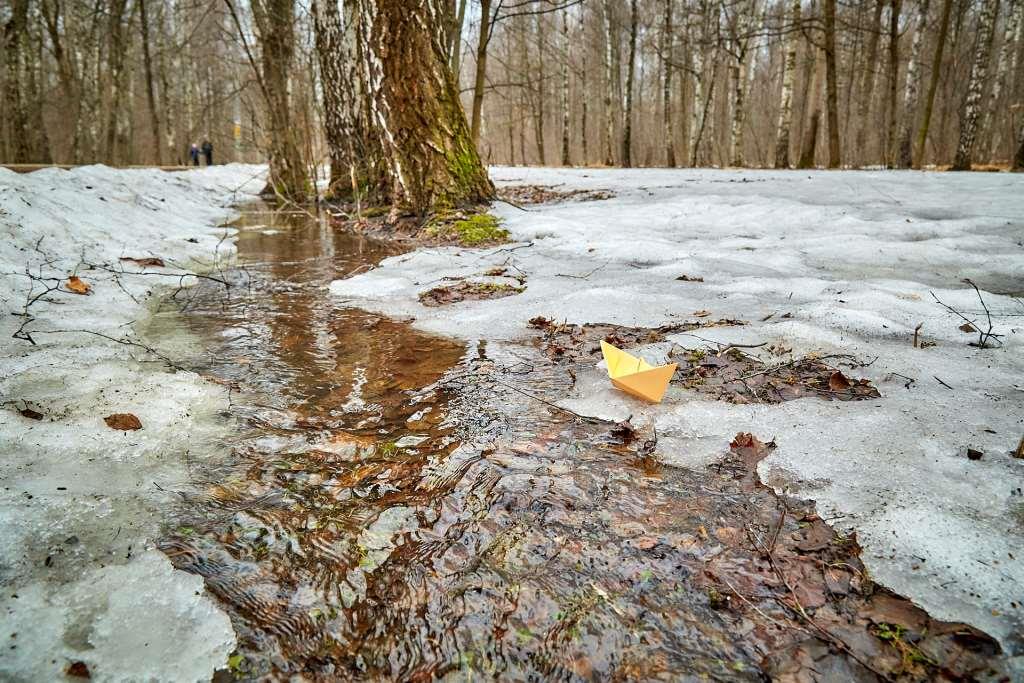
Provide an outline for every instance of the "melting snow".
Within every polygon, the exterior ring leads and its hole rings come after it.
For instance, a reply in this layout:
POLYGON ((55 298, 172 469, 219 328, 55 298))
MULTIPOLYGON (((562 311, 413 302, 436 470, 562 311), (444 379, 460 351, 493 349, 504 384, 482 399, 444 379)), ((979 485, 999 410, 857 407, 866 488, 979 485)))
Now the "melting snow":
POLYGON ((560 321, 652 326, 689 319, 696 310, 708 309, 712 318, 741 318, 751 325, 700 330, 672 338, 682 345, 775 343, 795 353, 849 353, 873 364, 856 372, 874 381, 882 399, 840 404, 809 398, 765 407, 708 402, 673 386, 662 405, 649 406, 612 389, 599 367, 580 378, 564 405, 585 414, 656 422, 660 456, 665 462, 696 467, 721 454, 736 431, 750 431, 780 446, 761 466, 762 477, 773 486, 817 500, 822 515, 840 529, 856 531, 873 578, 913 599, 939 618, 968 622, 994 635, 1012 654, 1023 655, 1024 595, 1024 461, 1010 457, 1024 430, 1024 175, 985 173, 581 170, 494 168, 497 183, 559 185, 558 189, 609 189, 615 199, 518 208, 498 202, 494 208, 517 243, 489 249, 433 248, 393 257, 376 270, 332 283, 332 292, 344 302, 392 315, 413 316, 422 329, 469 339, 513 339, 527 335, 527 321, 538 314, 560 321), (512 265, 527 276, 527 290, 519 296, 433 308, 421 306, 416 296, 444 276, 476 276, 497 265, 512 265), (959 331, 961 321, 933 300, 931 293, 973 318, 985 317, 975 293, 960 281, 971 277, 982 290, 1004 345, 983 351, 967 345, 975 336, 959 331), (913 349, 911 339, 918 323, 923 337, 937 346, 913 349), (967 445, 985 452, 983 460, 970 462, 963 454, 967 445), (704 277, 704 283, 675 281, 682 274, 704 277))
POLYGON ((0 659, 0 678, 7 680, 58 680, 72 661, 84 661, 94 680, 158 680, 170 674, 180 681, 209 679, 236 645, 229 620, 203 591, 201 578, 174 569, 163 553, 148 548, 177 489, 187 486, 189 465, 210 454, 221 431, 216 414, 227 406, 224 391, 189 372, 173 372, 143 350, 110 339, 139 341, 153 294, 194 283, 184 269, 206 270, 233 253, 230 229, 216 227, 232 215, 227 206, 258 191, 266 168, 234 165, 180 173, 89 166, 68 171, 49 169, 22 175, 0 168, 0 295, 5 313, 0 322, 0 453, 0 573, 4 655, 0 659), (93 288, 90 296, 54 291, 35 300, 24 317, 26 301, 75 272, 93 288), (105 426, 103 416, 126 411, 139 416, 143 430, 121 433, 105 426), (141 267, 120 257, 159 257, 168 267, 141 267), (90 269, 90 265, 167 274, 140 276, 90 269), (43 414, 42 420, 31 420, 18 412, 26 406, 43 414), (22 339, 11 338, 27 321, 22 339))

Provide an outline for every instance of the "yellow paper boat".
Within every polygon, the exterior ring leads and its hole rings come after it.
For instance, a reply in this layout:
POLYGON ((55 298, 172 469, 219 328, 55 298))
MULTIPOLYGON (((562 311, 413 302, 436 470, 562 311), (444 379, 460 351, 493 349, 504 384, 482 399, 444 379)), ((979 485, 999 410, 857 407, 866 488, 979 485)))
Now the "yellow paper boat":
POLYGON ((614 386, 634 396, 656 403, 661 402, 670 381, 677 367, 675 363, 654 367, 642 359, 632 355, 602 340, 601 348, 607 367, 609 376, 614 386))

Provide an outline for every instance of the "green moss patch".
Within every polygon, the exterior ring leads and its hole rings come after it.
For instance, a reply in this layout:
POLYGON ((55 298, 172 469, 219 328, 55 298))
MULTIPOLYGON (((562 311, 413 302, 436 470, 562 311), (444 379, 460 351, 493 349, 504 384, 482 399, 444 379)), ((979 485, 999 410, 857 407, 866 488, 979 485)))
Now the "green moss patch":
POLYGON ((464 217, 458 215, 436 218, 426 229, 426 234, 431 237, 435 237, 447 242, 453 242, 467 246, 477 246, 501 243, 508 240, 508 231, 502 228, 498 218, 488 213, 479 213, 464 217))

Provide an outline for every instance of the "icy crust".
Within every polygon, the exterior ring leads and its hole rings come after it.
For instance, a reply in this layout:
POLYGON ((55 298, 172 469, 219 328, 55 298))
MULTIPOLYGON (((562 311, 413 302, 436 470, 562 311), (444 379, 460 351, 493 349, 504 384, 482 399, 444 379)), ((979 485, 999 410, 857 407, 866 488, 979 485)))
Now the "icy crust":
MULTIPOLYGON (((494 208, 517 243, 490 249, 428 249, 388 259, 379 269, 331 284, 332 293, 355 306, 411 317, 425 330, 472 339, 515 338, 528 334, 527 320, 539 315, 570 323, 605 322, 648 327, 691 318, 698 309, 710 311, 708 318, 746 319, 748 326, 704 329, 671 337, 682 346, 771 343, 792 349, 794 355, 848 353, 873 364, 854 372, 878 385, 883 398, 847 404, 808 398, 770 406, 710 402, 673 386, 660 406, 644 404, 612 389, 602 368, 578 375, 575 391, 562 404, 580 413, 657 425, 660 459, 682 466, 699 466, 717 459, 738 430, 778 441, 778 449, 760 465, 762 478, 776 488, 817 500, 823 516, 843 531, 856 531, 873 578, 915 600, 937 618, 968 622, 998 638, 1010 655, 1024 655, 1024 461, 1009 457, 1024 432, 1024 184, 1020 175, 975 173, 584 170, 494 168, 497 183, 559 185, 559 189, 612 189, 613 200, 531 206, 527 212, 500 202, 494 208), (416 296, 445 277, 476 276, 500 264, 527 275, 526 291, 514 297, 433 308, 421 307, 416 296), (974 291, 960 281, 971 277, 983 291, 1003 347, 981 350, 967 345, 979 335, 960 332, 962 321, 934 301, 933 295, 984 325, 984 314, 974 291), (913 349, 913 330, 921 323, 920 338, 937 346, 913 349), (977 462, 964 457, 968 445, 986 454, 977 462), (704 282, 676 281, 684 273, 704 282)), ((664 349, 644 349, 654 363, 664 349)))
POLYGON ((67 171, 49 169, 22 176, 0 168, 0 296, 5 314, 0 320, 0 480, 0 571, 3 654, 0 658, 0 679, 21 681, 58 680, 71 662, 84 661, 94 680, 206 680, 225 662, 235 638, 228 619, 204 592, 200 578, 175 570, 162 554, 148 548, 173 499, 188 486, 189 468, 210 454, 223 429, 217 414, 227 405, 226 391, 187 372, 175 372, 143 349, 95 335, 147 344, 138 333, 148 317, 153 295, 196 282, 186 272, 211 269, 233 253, 230 230, 216 227, 232 215, 228 205, 261 189, 262 167, 233 165, 180 173, 90 166, 67 171), (93 290, 89 296, 54 290, 31 305, 25 332, 35 343, 11 337, 25 321, 25 301, 43 288, 25 274, 62 280, 76 272, 93 290), (113 413, 133 413, 144 428, 124 433, 109 429, 102 418, 113 413), (120 275, 87 268, 86 263, 119 270, 161 272, 169 276, 120 275), (121 258, 161 257, 167 268, 141 267, 121 258), (43 414, 39 421, 21 415, 25 407, 43 414))

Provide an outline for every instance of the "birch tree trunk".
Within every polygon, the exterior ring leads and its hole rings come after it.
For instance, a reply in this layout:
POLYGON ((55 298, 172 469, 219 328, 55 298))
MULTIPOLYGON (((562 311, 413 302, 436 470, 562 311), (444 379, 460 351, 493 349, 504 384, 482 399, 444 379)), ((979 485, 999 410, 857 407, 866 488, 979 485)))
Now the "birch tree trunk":
POLYGON ((998 58, 995 77, 985 112, 985 120, 980 130, 990 132, 989 154, 991 158, 997 154, 1001 138, 1002 127, 999 123, 998 107, 1000 103, 1000 99, 1008 78, 1015 70, 1010 67, 1011 61, 1016 62, 1016 54, 1020 49, 1022 14, 1024 10, 1024 0, 1010 0, 1011 3, 1007 20, 1005 25, 1003 39, 998 58))
POLYGON ((733 29, 732 48, 733 63, 730 68, 732 83, 732 117, 730 134, 729 165, 736 167, 743 166, 742 135, 745 113, 746 62, 750 39, 747 33, 750 18, 754 11, 753 2, 744 2, 736 7, 737 15, 733 29))
POLYGON ((493 197, 494 189, 474 145, 460 100, 457 86, 447 60, 442 28, 446 16, 443 0, 426 0, 416 3, 399 0, 357 0, 360 23, 366 27, 367 65, 367 102, 383 147, 393 188, 391 197, 393 205, 423 214, 486 201, 493 197))
POLYGON ((939 82, 944 50, 950 22, 953 0, 944 0, 939 32, 933 57, 928 91, 921 125, 918 131, 915 149, 912 160, 914 168, 921 168, 924 160, 925 147, 934 106, 935 98, 939 82))
POLYGON ((604 110, 605 118, 605 150, 604 165, 609 166, 614 165, 614 113, 613 109, 614 85, 612 62, 612 8, 610 0, 603 0, 602 6, 603 14, 604 42, 604 53, 603 53, 605 77, 604 110))
POLYGON ((672 67, 673 23, 673 12, 674 0, 664 0, 664 15, 662 31, 659 42, 661 55, 662 83, 663 132, 665 143, 666 165, 671 168, 676 166, 672 115, 671 92, 672 67))
POLYGON ((350 121, 352 108, 345 103, 356 95, 355 84, 347 72, 355 58, 354 50, 351 41, 346 41, 345 29, 336 0, 314 0, 311 5, 316 53, 319 66, 324 114, 324 131, 330 163, 330 178, 326 196, 331 197, 346 196, 352 192, 352 136, 356 134, 350 121))
POLYGON ((449 58, 452 73, 458 85, 460 81, 462 45, 461 35, 464 24, 468 0, 459 0, 457 11, 455 15, 454 23, 449 36, 449 58))
POLYGON ((562 41, 561 92, 562 125, 561 136, 562 140, 561 161, 563 166, 571 166, 570 151, 570 121, 569 98, 569 60, 570 54, 568 8, 564 8, 562 12, 562 41))
POLYGON ((959 141, 952 170, 971 170, 972 156, 976 135, 982 91, 987 75, 994 31, 994 22, 999 0, 984 0, 979 18, 974 57, 970 74, 961 120, 959 141))
POLYGON ((881 25, 881 17, 886 0, 876 0, 869 36, 863 79, 859 91, 857 107, 858 126, 855 141, 855 146, 858 156, 857 163, 862 166, 866 159, 867 139, 867 132, 871 125, 869 117, 874 96, 875 82, 876 78, 878 49, 882 32, 881 25))
POLYGON ((912 131, 916 116, 921 77, 920 54, 924 36, 927 30, 927 22, 929 7, 929 0, 919 0, 915 32, 908 63, 905 89, 903 114, 901 120, 896 167, 901 168, 909 168, 913 167, 912 142, 912 131))
POLYGON ((696 166, 699 158, 699 148, 705 125, 704 115, 707 108, 704 95, 705 85, 705 54, 708 49, 707 40, 709 15, 708 0, 700 0, 698 14, 700 25, 693 27, 693 79, 694 79, 691 122, 689 138, 691 146, 689 158, 691 166, 696 166))
POLYGON ((840 168, 841 160, 839 132, 838 97, 838 77, 836 63, 835 19, 836 5, 836 0, 824 0, 825 36, 825 51, 827 102, 829 154, 828 168, 840 168))
POLYGON ((638 9, 637 0, 631 0, 630 36, 624 113, 622 151, 622 165, 628 169, 632 164, 632 133, 633 99, 636 53, 636 44, 638 20, 638 9))
POLYGON ((793 0, 790 14, 792 26, 792 31, 788 38, 784 65, 777 130, 775 157, 775 169, 789 168, 790 135, 792 124, 792 100, 794 85, 794 78, 796 67, 798 33, 796 29, 801 25, 801 0, 793 0))

